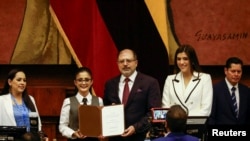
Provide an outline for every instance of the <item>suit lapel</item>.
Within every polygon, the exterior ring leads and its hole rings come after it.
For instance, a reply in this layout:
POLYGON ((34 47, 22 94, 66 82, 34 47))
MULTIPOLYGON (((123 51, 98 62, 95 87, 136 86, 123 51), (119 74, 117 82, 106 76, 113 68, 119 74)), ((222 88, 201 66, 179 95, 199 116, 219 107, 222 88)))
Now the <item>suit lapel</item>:
POLYGON ((185 101, 185 103, 187 102, 189 98, 193 93, 193 92, 196 88, 200 81, 200 77, 198 80, 197 78, 193 76, 187 86, 185 90, 185 87, 183 83, 184 80, 183 79, 181 73, 178 73, 176 77, 176 79, 179 81, 173 81, 173 85, 174 89, 176 92, 176 93, 181 100, 181 101, 185 101))
POLYGON ((242 111, 245 111, 245 105, 248 101, 249 102, 247 98, 245 97, 244 93, 247 93, 245 92, 244 92, 241 84, 238 84, 239 96, 240 101, 238 106, 242 108, 237 108, 239 109, 238 113, 239 111, 238 116, 239 119, 241 114, 241 113, 246 114, 242 111), (243 106, 241 106, 242 103, 243 106))
POLYGON ((186 103, 191 95, 195 93, 196 92, 194 92, 201 80, 201 78, 197 78, 193 76, 189 83, 187 87, 184 96, 185 94, 185 103, 186 103))
POLYGON ((196 86, 199 81, 192 81, 194 80, 193 76, 187 86, 185 91, 184 94, 186 97, 185 98, 187 98, 187 96, 191 93, 192 93, 193 90, 196 86))
POLYGON ((137 76, 135 78, 134 83, 132 87, 128 98, 127 103, 125 106, 125 107, 129 105, 131 102, 132 100, 133 102, 132 98, 133 99, 137 93, 137 91, 140 91, 140 85, 142 82, 143 81, 141 76, 139 72, 138 72, 137 76))
POLYGON ((181 101, 184 101, 185 97, 184 96, 184 87, 183 86, 181 73, 178 73, 176 76, 175 80, 173 80, 172 84, 173 82, 173 87, 176 94, 176 96, 178 96, 181 101))
POLYGON ((11 95, 9 94, 7 95, 6 96, 6 101, 4 103, 5 109, 9 109, 7 110, 6 110, 8 114, 5 116, 9 116, 9 120, 10 119, 12 123, 16 123, 14 118, 13 107, 12 103, 13 104, 11 97, 11 95))
POLYGON ((119 97, 119 85, 120 77, 122 76, 118 76, 118 78, 117 76, 115 80, 114 78, 114 81, 112 83, 113 86, 115 86, 117 87, 114 87, 113 94, 114 92, 113 97, 115 100, 115 101, 120 103, 121 104, 122 103, 119 97))
POLYGON ((223 86, 224 85, 223 87, 224 91, 223 92, 225 96, 227 102, 230 106, 232 112, 234 113, 234 109, 232 100, 231 96, 231 92, 230 92, 228 87, 225 81, 224 82, 223 86))

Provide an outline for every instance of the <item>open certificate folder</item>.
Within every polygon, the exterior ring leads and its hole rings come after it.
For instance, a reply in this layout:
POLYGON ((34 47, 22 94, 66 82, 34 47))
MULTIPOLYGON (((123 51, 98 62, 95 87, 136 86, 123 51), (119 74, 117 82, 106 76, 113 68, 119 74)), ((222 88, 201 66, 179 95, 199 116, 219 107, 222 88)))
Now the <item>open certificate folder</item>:
POLYGON ((124 106, 121 104, 117 105, 103 106, 98 106, 80 105, 79 108, 79 128, 82 134, 87 136, 90 137, 96 137, 101 136, 106 137, 110 136, 121 135, 124 131, 125 127, 124 122, 124 106))

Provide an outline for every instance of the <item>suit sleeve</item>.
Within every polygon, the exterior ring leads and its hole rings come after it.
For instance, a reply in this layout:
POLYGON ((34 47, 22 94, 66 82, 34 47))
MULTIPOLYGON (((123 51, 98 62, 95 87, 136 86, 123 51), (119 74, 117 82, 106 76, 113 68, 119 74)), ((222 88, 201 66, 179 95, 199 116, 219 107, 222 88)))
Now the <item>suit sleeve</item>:
POLYGON ((168 78, 170 77, 166 78, 163 90, 162 99, 162 107, 165 108, 169 108, 171 106, 170 101, 170 97, 169 99, 170 93, 170 87, 172 84, 171 85, 171 80, 168 78))
POLYGON ((148 93, 147 96, 147 112, 144 117, 133 125, 134 126, 137 133, 144 132, 148 130, 150 126, 150 124, 148 120, 151 115, 151 108, 157 107, 161 107, 161 96, 159 84, 157 80, 155 78, 149 85, 149 87, 147 93, 148 93))
POLYGON ((38 116, 38 120, 39 124, 38 129, 40 132, 42 129, 42 125, 40 117, 36 104, 34 97, 30 96, 30 98, 34 105, 38 116))
POLYGON ((216 111, 217 103, 216 105, 217 101, 216 103, 216 97, 215 88, 213 88, 213 96, 212 107, 210 115, 208 119, 208 124, 213 125, 215 124, 215 115, 216 117, 215 113, 216 115, 216 111))
POLYGON ((120 100, 118 96, 118 84, 117 84, 113 81, 109 81, 105 83, 104 91, 103 102, 105 106, 108 105, 112 105, 113 103, 117 104, 121 104, 120 100))

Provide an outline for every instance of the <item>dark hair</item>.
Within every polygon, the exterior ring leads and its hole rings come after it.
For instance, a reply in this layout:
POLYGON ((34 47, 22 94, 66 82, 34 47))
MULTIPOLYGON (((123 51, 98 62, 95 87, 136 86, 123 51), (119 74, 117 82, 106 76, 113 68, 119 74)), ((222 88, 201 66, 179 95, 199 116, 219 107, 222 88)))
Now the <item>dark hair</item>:
POLYGON ((117 58, 118 58, 121 52, 125 50, 130 50, 133 54, 135 60, 137 60, 137 54, 133 49, 127 48, 125 48, 123 49, 118 52, 117 58))
POLYGON ((243 62, 240 58, 236 57, 231 57, 227 59, 225 67, 228 68, 230 68, 232 64, 241 64, 239 65, 243 66, 243 62))
POLYGON ((177 73, 180 71, 180 70, 177 64, 177 56, 178 54, 183 52, 186 53, 190 61, 191 69, 192 69, 191 72, 195 71, 200 72, 201 72, 201 69, 199 63, 198 58, 196 54, 195 50, 191 45, 185 44, 183 45, 182 45, 177 49, 175 53, 174 64, 174 72, 177 73))
MULTIPOLYGON (((20 69, 16 68, 18 69, 13 69, 9 72, 6 80, 5 81, 4 86, 2 90, 0 95, 5 95, 10 93, 10 86, 8 82, 9 78, 11 80, 13 80, 18 72, 21 72, 26 73, 21 69, 20 69)), ((22 94, 23 99, 26 106, 33 112, 37 111, 36 110, 34 105, 29 96, 27 92, 27 88, 26 87, 22 94)))
MULTIPOLYGON (((75 73, 75 80, 77 76, 77 75, 82 72, 87 72, 91 77, 92 80, 93 78, 92 71, 87 67, 81 67, 77 69, 75 73)), ((92 89, 93 86, 91 86, 90 89, 90 93, 93 94, 92 89)), ((75 93, 79 92, 78 91, 77 87, 75 87, 75 93)))
POLYGON ((37 132, 29 132, 25 133, 22 137, 22 141, 41 141, 41 138, 39 133, 37 132))
POLYGON ((179 105, 175 105, 171 106, 167 113, 166 119, 167 123, 167 127, 169 128, 171 132, 184 132, 186 127, 186 124, 188 116, 185 110, 179 105))

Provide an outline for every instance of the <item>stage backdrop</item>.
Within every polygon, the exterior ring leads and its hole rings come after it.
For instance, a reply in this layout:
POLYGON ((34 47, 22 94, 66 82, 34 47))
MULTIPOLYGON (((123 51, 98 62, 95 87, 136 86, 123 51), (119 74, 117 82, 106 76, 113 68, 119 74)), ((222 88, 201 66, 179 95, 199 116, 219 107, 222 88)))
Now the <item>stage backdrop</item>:
POLYGON ((204 65, 224 65, 227 58, 233 56, 239 57, 243 60, 245 64, 250 65, 250 49, 249 51, 250 43, 250 8, 248 8, 250 4, 248 0, 242 0, 238 1, 232 0, 205 0, 168 0, 168 14, 172 32, 175 36, 176 41, 181 44, 188 43, 195 47, 201 64, 204 65))
POLYGON ((188 0, 184 1, 174 0, 72 0, 68 1, 58 0, 0 0, 0 51, 1 53, 0 64, 69 64, 76 63, 77 66, 86 66, 92 69, 94 76, 94 88, 97 95, 103 96, 103 88, 105 81, 114 76, 119 74, 116 62, 117 52, 124 48, 132 48, 137 52, 139 61, 138 70, 157 78, 162 89, 166 77, 169 73, 169 63, 173 64, 174 53, 179 44, 191 44, 196 49, 201 65, 224 65, 226 59, 231 56, 237 56, 243 59, 246 65, 250 65, 250 52, 248 48, 250 44, 250 9, 248 8, 250 4, 247 0, 236 1, 232 0, 211 0, 207 1, 201 0, 188 0))
POLYGON ((10 21, 0 20, 3 21, 3 32, 0 32, 2 37, 9 38, 6 34, 10 34, 10 28, 15 28, 15 36, 9 37, 13 39, 0 45, 3 53, 4 51, 3 45, 7 45, 10 49, 0 63, 11 64, 70 64, 73 62, 79 66, 86 66, 92 69, 94 76, 94 89, 97 95, 102 96, 105 81, 119 74, 116 61, 118 51, 124 48, 132 48, 137 52, 139 61, 138 70, 154 77, 158 79, 162 89, 165 78, 168 74, 169 65, 168 54, 166 46, 166 38, 163 40, 146 4, 145 0, 111 0, 107 1, 99 0, 72 0, 68 1, 56 0, 26 0, 19 1, 9 0, 2 0, 0 5, 10 4, 7 6, 3 6, 4 9, 11 10, 11 12, 1 12, 1 15, 8 15, 4 17, 15 18, 16 20, 10 21), (9 26, 19 19, 18 26, 9 26), (14 9, 20 7, 19 12, 14 9), (9 7, 16 7, 11 9, 9 7))

